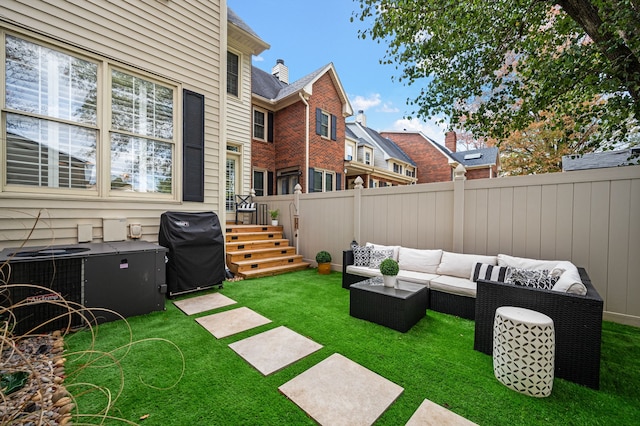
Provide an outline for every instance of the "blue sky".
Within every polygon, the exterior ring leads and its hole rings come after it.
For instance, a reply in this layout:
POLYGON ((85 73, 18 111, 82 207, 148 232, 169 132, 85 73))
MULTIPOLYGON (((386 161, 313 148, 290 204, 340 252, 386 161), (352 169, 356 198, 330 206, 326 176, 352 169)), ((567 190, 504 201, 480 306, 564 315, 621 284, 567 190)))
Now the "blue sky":
POLYGON ((350 0, 227 0, 228 6, 271 47, 253 59, 253 65, 269 73, 277 59, 283 59, 289 70, 289 82, 294 81, 333 61, 343 87, 348 96, 355 114, 346 120, 353 121, 358 110, 364 110, 368 127, 378 130, 420 130, 437 142, 444 143, 444 129, 433 122, 414 120, 410 122, 403 118, 413 112, 407 104, 407 98, 413 98, 420 92, 420 87, 415 85, 410 87, 392 80, 392 76, 399 76, 399 71, 392 65, 380 65, 379 60, 383 58, 386 47, 369 39, 363 40, 357 36, 358 29, 364 29, 366 24, 359 21, 349 22, 354 10, 359 10, 359 2, 350 0))

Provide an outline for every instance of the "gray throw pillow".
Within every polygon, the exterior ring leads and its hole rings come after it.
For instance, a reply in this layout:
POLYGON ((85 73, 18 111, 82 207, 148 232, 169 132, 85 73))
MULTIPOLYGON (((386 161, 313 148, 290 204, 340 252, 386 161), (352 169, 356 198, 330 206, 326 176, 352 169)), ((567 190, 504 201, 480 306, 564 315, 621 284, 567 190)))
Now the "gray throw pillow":
POLYGON ((388 249, 384 250, 373 250, 371 251, 369 267, 375 269, 379 269, 380 263, 385 259, 393 257, 393 249, 388 249))
POLYGON ((551 290, 557 281, 559 277, 551 277, 548 270, 530 270, 511 267, 507 267, 507 271, 505 275, 505 282, 528 287, 546 289, 551 290))

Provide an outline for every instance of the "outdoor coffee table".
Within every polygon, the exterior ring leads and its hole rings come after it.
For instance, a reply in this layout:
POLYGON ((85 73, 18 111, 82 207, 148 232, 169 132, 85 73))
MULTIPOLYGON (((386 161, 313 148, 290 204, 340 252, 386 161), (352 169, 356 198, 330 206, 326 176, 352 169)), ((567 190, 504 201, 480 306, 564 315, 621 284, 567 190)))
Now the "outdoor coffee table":
POLYGON ((422 318, 426 315, 429 293, 426 286, 398 279, 395 287, 384 287, 382 277, 375 277, 350 285, 350 315, 357 318, 367 320, 393 329, 402 332, 406 332, 422 318))

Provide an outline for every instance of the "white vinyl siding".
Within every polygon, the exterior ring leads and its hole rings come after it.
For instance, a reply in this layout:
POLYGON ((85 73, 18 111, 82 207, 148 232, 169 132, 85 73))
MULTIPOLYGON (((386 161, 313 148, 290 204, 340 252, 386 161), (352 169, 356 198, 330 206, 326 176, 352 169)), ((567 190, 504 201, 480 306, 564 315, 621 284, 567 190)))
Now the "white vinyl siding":
MULTIPOLYGON (((181 202, 181 186, 173 181, 175 197, 158 197, 163 194, 138 194, 111 190, 107 178, 102 186, 83 188, 50 188, 46 193, 36 188, 0 189, 0 227, 4 230, 0 247, 16 247, 24 241, 39 213, 42 218, 26 244, 35 245, 58 244, 77 243, 78 224, 92 225, 93 243, 103 239, 103 219, 124 218, 126 225, 136 223, 142 225, 144 240, 157 241, 160 214, 167 210, 202 211, 219 211, 224 208, 224 141, 220 139, 225 133, 226 56, 227 42, 226 3, 215 0, 193 0, 188 2, 141 0, 133 2, 111 1, 89 2, 27 2, 7 0, 2 2, 0 21, 0 43, 10 34, 66 53, 99 65, 98 84, 108 84, 111 68, 104 65, 105 60, 116 69, 177 89, 174 104, 175 123, 173 141, 182 142, 182 90, 187 89, 204 96, 204 202, 181 202)), ((97 117, 96 130, 100 129, 97 143, 108 147, 110 118, 103 113, 97 117)), ((176 179, 182 178, 182 143, 174 143, 173 164, 176 179)), ((109 108, 109 90, 101 89, 96 108, 109 108)), ((99 152, 96 158, 97 164, 109 164, 109 149, 105 153, 99 152)), ((70 127, 77 123, 54 119, 70 127)), ((3 117, 10 112, 3 108, 3 117)), ((249 122, 249 111, 244 122, 249 122)))

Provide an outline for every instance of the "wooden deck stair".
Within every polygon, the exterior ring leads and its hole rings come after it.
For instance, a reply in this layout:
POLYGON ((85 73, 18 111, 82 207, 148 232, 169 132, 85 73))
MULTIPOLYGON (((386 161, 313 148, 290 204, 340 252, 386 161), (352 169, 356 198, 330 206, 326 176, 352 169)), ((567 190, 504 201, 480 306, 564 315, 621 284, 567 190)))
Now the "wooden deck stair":
POLYGON ((303 261, 302 255, 297 254, 295 247, 290 246, 288 240, 283 238, 283 231, 282 226, 261 225, 237 225, 227 223, 226 228, 226 258, 227 266, 234 275, 244 278, 254 278, 264 276, 275 275, 287 272, 300 270, 308 268, 311 264, 303 261))

